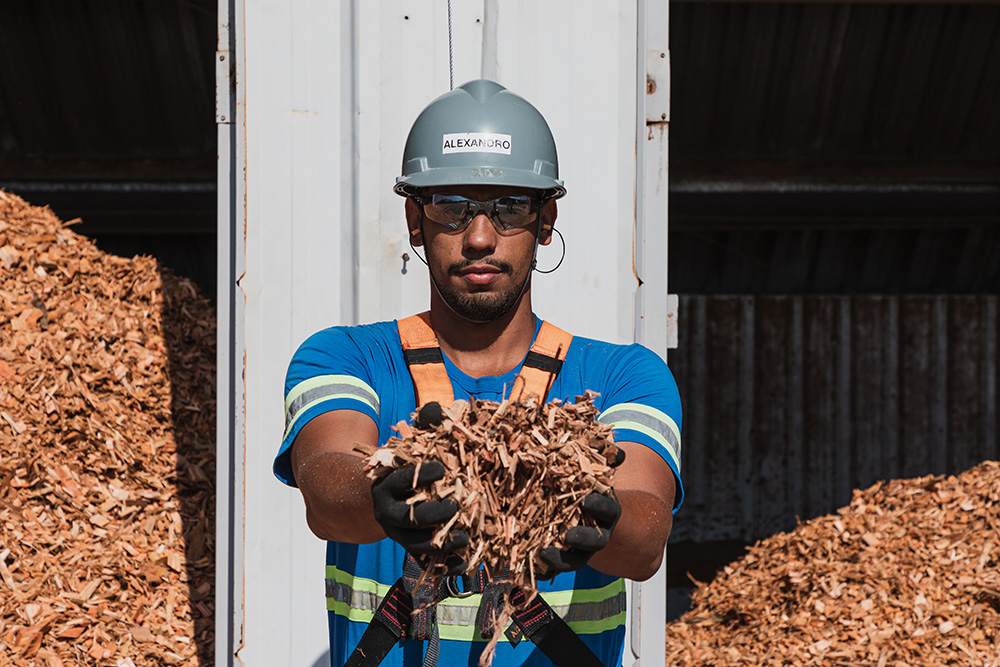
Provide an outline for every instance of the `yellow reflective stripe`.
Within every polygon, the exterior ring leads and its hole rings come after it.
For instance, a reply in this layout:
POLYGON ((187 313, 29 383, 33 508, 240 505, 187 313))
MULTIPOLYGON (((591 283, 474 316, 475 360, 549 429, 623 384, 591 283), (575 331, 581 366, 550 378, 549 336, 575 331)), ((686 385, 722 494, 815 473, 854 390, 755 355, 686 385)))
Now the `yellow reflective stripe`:
MULTIPOLYGON (((550 606, 564 606, 576 602, 596 602, 608 599, 626 590, 624 579, 618 578, 603 587, 598 588, 543 592, 542 596, 550 606)), ((346 572, 332 565, 326 565, 326 579, 330 579, 349 586, 353 589, 376 593, 380 596, 384 596, 391 587, 370 579, 359 577, 346 572)), ((449 598, 439 604, 451 605, 479 606, 480 594, 473 594, 464 598, 449 598)))
MULTIPOLYGON (((437 618, 440 639, 470 642, 484 642, 489 640, 480 637, 475 621, 482 598, 481 594, 475 594, 468 597, 447 599, 438 603, 437 618)), ((507 637, 502 637, 501 642, 508 642, 507 637)))
POLYGON ((372 396, 377 402, 377 394, 367 383, 353 376, 338 374, 329 374, 316 376, 304 380, 291 389, 285 399, 285 406, 286 410, 303 394, 313 389, 326 385, 335 385, 342 384, 358 388, 364 390, 372 396))
POLYGON ((332 612, 339 616, 345 617, 349 620, 358 622, 369 623, 374 619, 374 610, 356 609, 351 607, 348 603, 334 600, 329 598, 327 600, 327 610, 332 612))
MULTIPOLYGON (((557 615, 565 619, 572 616, 576 610, 603 602, 615 603, 621 610, 612 615, 597 619, 567 620, 567 624, 576 634, 598 634, 615 629, 625 624, 626 619, 624 579, 602 589, 590 589, 574 592, 578 593, 588 593, 585 597, 593 599, 584 601, 575 596, 571 604, 557 604, 553 600, 566 597, 567 592, 541 593, 543 597, 557 615), (599 596, 595 594, 609 588, 617 589, 609 599, 606 594, 599 596), (614 600, 620 596, 621 600, 614 600)), ((461 641, 488 641, 480 638, 475 622, 481 596, 475 595, 457 600, 446 600, 438 603, 438 617, 440 638, 461 641)), ((500 641, 507 641, 505 636, 500 641)))
MULTIPOLYGON (((567 620, 569 627, 579 634, 598 634, 622 626, 626 620, 624 579, 618 579, 601 588, 551 592, 540 594, 559 616, 567 620), (594 619, 574 619, 594 612, 594 607, 600 612, 601 606, 619 610, 606 617, 594 619)), ((368 623, 373 619, 378 604, 391 587, 372 580, 351 575, 333 566, 327 566, 327 609, 352 621, 368 623)), ((440 638, 459 641, 488 641, 479 636, 475 621, 482 597, 479 593, 463 598, 450 598, 438 603, 437 616, 440 638)))
POLYGON ((345 375, 321 375, 302 381, 289 392, 285 400, 285 419, 286 425, 284 437, 289 434, 300 417, 311 408, 322 402, 341 398, 356 400, 368 406, 375 414, 379 414, 379 405, 377 393, 366 383, 356 377, 345 375))
POLYGON ((552 606, 568 605, 572 603, 585 602, 596 602, 611 598, 620 593, 624 593, 626 589, 624 579, 618 578, 602 588, 582 589, 554 592, 546 592, 542 594, 543 598, 552 606))
POLYGON ((339 569, 336 566, 326 565, 326 579, 331 579, 339 583, 347 585, 353 589, 377 594, 380 598, 385 596, 391 587, 391 585, 384 585, 374 580, 356 576, 339 569))
POLYGON ((615 413, 638 413, 643 416, 650 418, 649 420, 633 418, 629 421, 636 421, 641 423, 654 424, 659 427, 666 427, 667 431, 663 436, 680 443, 680 431, 675 422, 669 415, 653 407, 636 403, 624 403, 607 408, 598 418, 601 422, 617 421, 614 417, 615 413))
POLYGON ((354 621, 367 623, 374 619, 374 613, 380 601, 388 592, 391 587, 370 579, 355 576, 341 570, 334 566, 327 565, 326 570, 327 588, 327 610, 354 621), (350 599, 338 599, 330 594, 339 588, 340 597, 345 597, 350 599))
POLYGON ((626 611, 623 610, 614 616, 599 620, 591 621, 570 621, 566 624, 578 635, 587 634, 597 634, 618 628, 626 623, 626 611))
MULTIPOLYGON (((606 631, 613 630, 625 624, 627 612, 623 611, 618 614, 609 618, 596 621, 581 621, 569 622, 568 626, 577 634, 599 634, 606 631)), ((447 624, 439 619, 439 635, 441 639, 448 640, 472 642, 488 642, 489 638, 484 639, 479 636, 478 628, 474 623, 470 625, 457 625, 447 624)), ((374 619, 374 611, 355 609, 343 602, 328 600, 327 610, 354 622, 369 623, 374 619)), ((509 641, 504 634, 499 641, 504 642, 509 641)), ((477 608, 472 608, 471 612, 474 619, 477 608)))
POLYGON ((681 444, 680 431, 673 419, 665 413, 649 406, 635 403, 626 403, 613 406, 605 410, 598 418, 602 422, 611 424, 615 429, 628 429, 637 431, 651 438, 664 447, 667 451, 671 459, 680 471, 680 462, 681 444))
POLYGON ((626 422, 614 423, 614 428, 627 429, 639 432, 653 439, 663 446, 669 457, 676 467, 680 472, 680 461, 673 449, 666 440, 660 433, 640 424, 626 422))

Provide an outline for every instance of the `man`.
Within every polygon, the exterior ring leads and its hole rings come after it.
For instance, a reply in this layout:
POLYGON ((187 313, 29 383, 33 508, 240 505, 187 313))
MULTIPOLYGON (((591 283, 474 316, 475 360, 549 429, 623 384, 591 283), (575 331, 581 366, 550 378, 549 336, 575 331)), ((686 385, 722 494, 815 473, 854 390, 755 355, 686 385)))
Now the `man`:
MULTIPOLYGON (((531 277, 538 245, 550 244, 557 215, 556 199, 564 194, 551 132, 539 112, 525 100, 490 81, 477 80, 439 97, 423 110, 411 129, 395 191, 406 197, 405 212, 412 245, 425 249, 432 289, 429 314, 400 321, 328 329, 311 336, 294 355, 286 381, 286 431, 274 468, 279 479, 302 490, 311 531, 328 542, 327 591, 333 665, 344 664, 361 641, 353 660, 374 652, 362 639, 379 603, 401 575, 409 551, 408 568, 430 553, 451 554, 469 541, 462 531, 454 531, 441 549, 430 546, 430 534, 458 510, 453 501, 418 502, 411 513, 404 500, 412 493, 412 468, 373 485, 363 472, 364 460, 354 450, 355 443, 384 444, 396 424, 432 398, 501 400, 533 364, 557 372, 547 397, 571 401, 587 389, 597 391, 601 420, 614 425, 616 442, 626 455, 615 474, 615 498, 589 498, 584 507, 600 527, 571 529, 565 550, 551 549, 541 555, 554 578, 538 583, 542 596, 568 624, 568 636, 586 646, 605 665, 621 665, 625 618, 624 578, 643 580, 657 571, 681 494, 679 478, 680 404, 674 379, 660 358, 638 345, 620 346, 572 336, 541 322, 531 310, 531 277), (429 372, 444 380, 432 391, 423 377, 429 372), (546 354, 540 339, 560 341, 546 354)), ((478 607, 486 604, 488 590, 479 595, 446 597, 437 602, 431 628, 423 628, 427 641, 392 637, 386 643, 385 665, 417 665, 438 659, 441 665, 474 665, 489 638, 477 624, 478 607)), ((551 665, 553 659, 531 643, 504 640, 497 648, 494 665, 551 665)), ((418 484, 427 484, 444 474, 442 466, 425 466, 418 484)), ((449 561, 458 572, 464 564, 455 558, 449 561)))

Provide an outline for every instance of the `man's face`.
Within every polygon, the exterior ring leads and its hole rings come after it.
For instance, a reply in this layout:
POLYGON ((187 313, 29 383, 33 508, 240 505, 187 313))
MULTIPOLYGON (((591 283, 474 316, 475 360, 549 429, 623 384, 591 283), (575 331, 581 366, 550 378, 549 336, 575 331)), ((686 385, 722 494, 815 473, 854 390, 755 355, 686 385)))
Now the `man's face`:
MULTIPOLYGON (((536 232, 540 221, 544 232, 538 243, 545 245, 551 241, 551 227, 555 219, 555 201, 546 202, 540 209, 532 205, 537 218, 527 226, 508 230, 498 230, 485 212, 479 212, 464 229, 454 230, 431 219, 424 213, 424 208, 411 199, 406 203, 407 219, 411 232, 418 229, 420 234, 412 237, 415 245, 424 245, 429 269, 441 295, 449 307, 462 317, 475 322, 494 321, 507 313, 517 304, 531 271, 536 232)), ((535 199, 536 193, 530 190, 495 186, 453 186, 432 188, 423 193, 428 196, 438 194, 455 195, 481 201, 514 195, 527 195, 535 199)))

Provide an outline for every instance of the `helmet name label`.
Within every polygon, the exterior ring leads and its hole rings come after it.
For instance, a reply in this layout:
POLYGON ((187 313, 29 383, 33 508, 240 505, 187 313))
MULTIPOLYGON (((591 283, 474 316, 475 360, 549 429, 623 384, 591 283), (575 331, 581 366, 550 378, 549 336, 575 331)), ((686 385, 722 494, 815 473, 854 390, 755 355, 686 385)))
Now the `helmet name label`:
POLYGON ((453 133, 443 135, 443 141, 442 154, 478 152, 482 152, 511 155, 511 135, 488 133, 453 133))

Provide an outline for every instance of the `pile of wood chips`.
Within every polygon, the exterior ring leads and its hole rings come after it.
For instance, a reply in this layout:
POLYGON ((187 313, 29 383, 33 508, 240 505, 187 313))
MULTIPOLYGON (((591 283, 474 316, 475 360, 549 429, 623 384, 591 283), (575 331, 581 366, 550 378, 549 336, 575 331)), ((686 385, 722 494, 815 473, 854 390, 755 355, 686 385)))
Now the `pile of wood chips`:
MULTIPOLYGON (((573 403, 550 402, 539 406, 533 397, 525 401, 456 401, 444 410, 444 419, 439 426, 423 429, 400 422, 395 428, 399 434, 379 449, 358 448, 369 457, 368 475, 375 480, 395 469, 430 461, 440 461, 446 469, 445 477, 409 499, 411 503, 432 499, 454 498, 461 510, 435 534, 437 543, 441 545, 451 529, 460 528, 469 533, 470 545, 456 553, 465 559, 470 573, 484 566, 490 578, 498 577, 509 563, 509 579, 532 600, 537 590, 536 579, 547 575, 537 553, 550 546, 563 547, 561 539, 572 525, 593 525, 593 520, 582 513, 579 505, 590 492, 610 493, 617 448, 611 437, 612 426, 595 421, 598 411, 592 403, 596 394, 588 392, 573 403)), ((498 617, 493 645, 498 641, 513 609, 508 604, 498 617)), ((444 561, 432 561, 426 571, 432 576, 445 572, 444 561)))
POLYGON ((31 206, 12 194, 0 191, 0 664, 55 667, 63 665, 198 665, 212 663, 213 505, 215 406, 215 309, 189 282, 172 276, 149 257, 120 258, 99 251, 91 242, 71 231, 48 209, 31 206))
POLYGON ((741 560, 729 566, 710 584, 701 584, 693 595, 693 608, 678 621, 667 625, 667 664, 701 666, 786 665, 936 667, 951 665, 1000 666, 1000 463, 987 462, 956 476, 935 476, 878 483, 864 491, 856 491, 850 505, 833 514, 802 523, 795 530, 760 541, 741 560))

